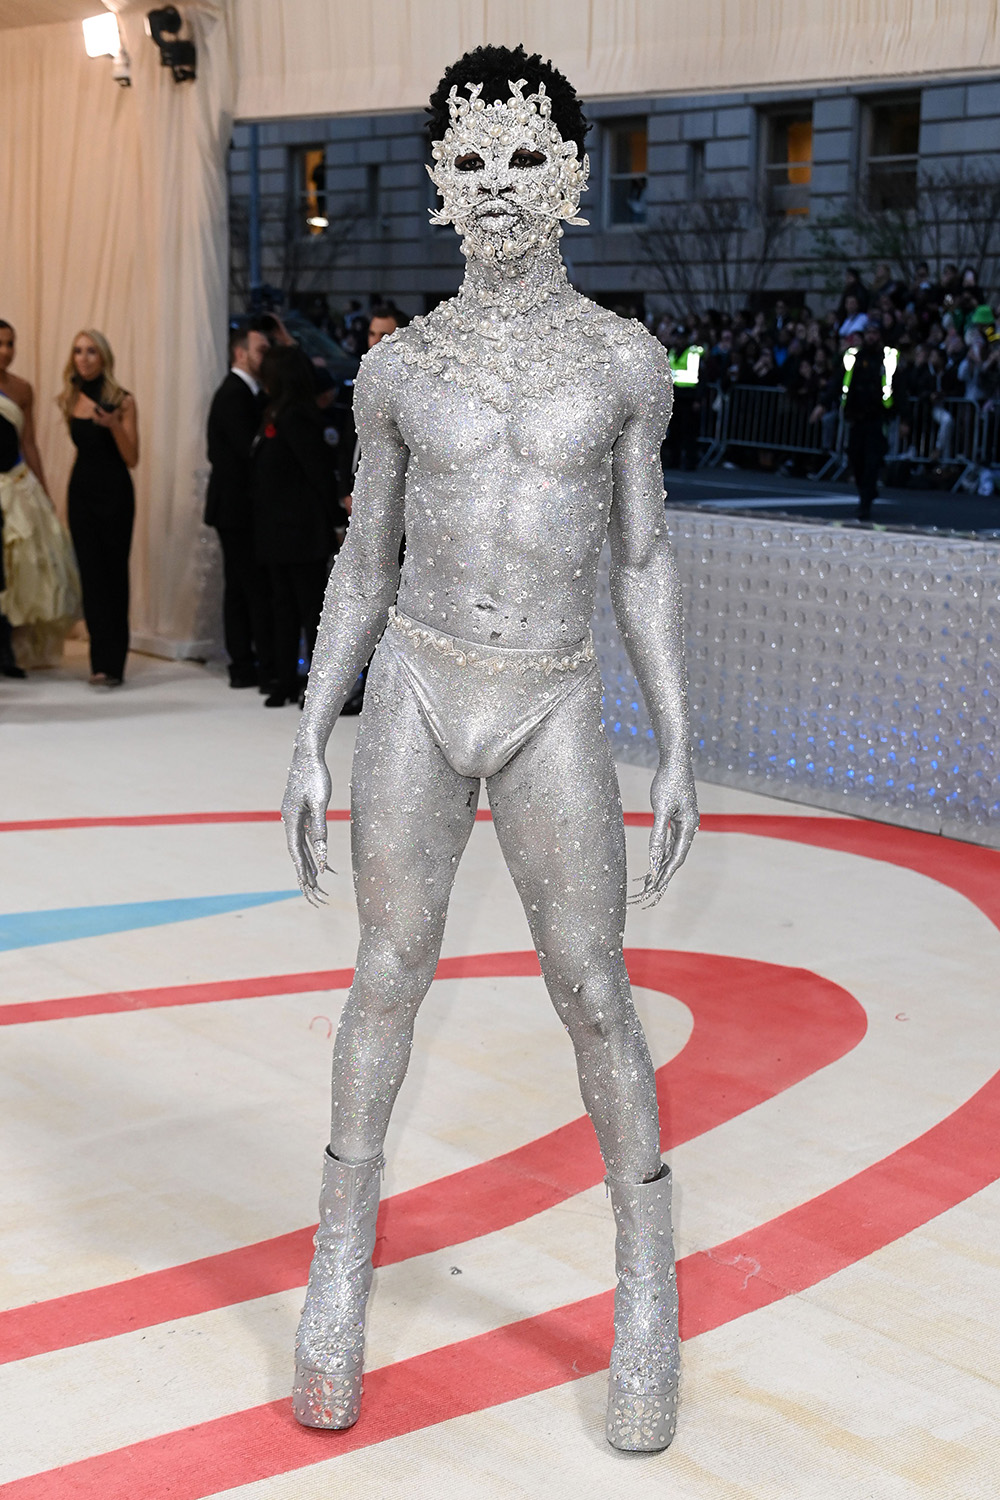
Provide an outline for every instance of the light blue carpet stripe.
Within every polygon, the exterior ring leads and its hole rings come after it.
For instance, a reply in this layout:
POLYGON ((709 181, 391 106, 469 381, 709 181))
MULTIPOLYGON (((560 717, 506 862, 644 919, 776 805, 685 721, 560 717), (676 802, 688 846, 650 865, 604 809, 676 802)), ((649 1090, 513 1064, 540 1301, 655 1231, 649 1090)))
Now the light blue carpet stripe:
POLYGON ((242 892, 219 895, 0 914, 0 952, 32 946, 62 942, 169 924, 236 911, 290 899, 299 894, 297 890, 242 892))

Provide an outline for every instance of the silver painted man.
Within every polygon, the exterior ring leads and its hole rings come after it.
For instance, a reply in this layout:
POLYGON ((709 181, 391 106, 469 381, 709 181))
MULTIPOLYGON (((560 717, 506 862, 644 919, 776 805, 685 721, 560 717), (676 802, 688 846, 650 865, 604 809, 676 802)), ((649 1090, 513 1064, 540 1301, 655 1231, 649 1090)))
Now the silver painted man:
POLYGON ((601 686, 589 630, 599 557, 608 537, 614 611, 653 723, 661 759, 651 789, 654 823, 642 900, 656 902, 687 852, 699 822, 690 757, 678 579, 665 528, 659 451, 672 408, 667 354, 642 326, 602 310, 570 288, 559 250, 563 220, 573 222, 588 173, 579 100, 560 73, 520 50, 486 48, 467 55, 448 72, 432 101, 433 178, 443 202, 435 217, 461 233, 467 273, 457 296, 377 345, 364 359, 354 399, 362 456, 349 535, 332 573, 283 809, 290 850, 304 893, 319 900, 331 783, 323 753, 339 711, 373 650, 352 775, 352 851, 361 932, 356 971, 334 1047, 332 1121, 316 1246, 296 1348, 295 1417, 310 1427, 347 1428, 360 1413, 364 1331, 385 1131, 409 1058, 415 1015, 435 972, 453 880, 474 821, 481 780, 485 780, 496 832, 527 915, 550 997, 575 1046, 581 1090, 600 1143, 617 1227, 615 1325, 607 1423, 608 1440, 622 1450, 662 1450, 674 1434, 679 1357, 668 1169, 661 1163, 654 1072, 622 958, 626 892, 623 822, 615 771, 601 725, 601 686))

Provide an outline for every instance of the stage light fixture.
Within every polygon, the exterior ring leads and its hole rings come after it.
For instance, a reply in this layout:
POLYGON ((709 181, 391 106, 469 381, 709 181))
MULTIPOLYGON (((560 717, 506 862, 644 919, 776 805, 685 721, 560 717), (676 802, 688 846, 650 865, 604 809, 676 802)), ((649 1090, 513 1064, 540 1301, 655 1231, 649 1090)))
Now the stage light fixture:
POLYGON ((119 86, 126 87, 131 84, 130 58, 122 45, 116 16, 109 11, 84 19, 82 23, 87 55, 91 57, 111 56, 112 60, 112 77, 119 86))
POLYGON ((115 56, 121 51, 120 35, 116 16, 109 11, 82 20, 82 25, 86 50, 88 57, 115 56))
POLYGON ((145 30, 160 51, 162 66, 171 68, 175 82, 193 80, 196 76, 196 49, 193 41, 178 37, 183 24, 181 15, 176 6, 171 5, 148 11, 145 22, 145 30))

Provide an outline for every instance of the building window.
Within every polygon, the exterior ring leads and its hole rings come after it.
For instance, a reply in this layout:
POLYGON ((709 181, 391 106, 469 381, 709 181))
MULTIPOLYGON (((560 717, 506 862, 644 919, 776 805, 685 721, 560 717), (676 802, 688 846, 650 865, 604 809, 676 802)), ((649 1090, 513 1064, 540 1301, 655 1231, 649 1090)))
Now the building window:
POLYGON ((367 164, 365 171, 365 213, 368 218, 378 219, 380 215, 380 168, 378 164, 367 164))
POLYGON ((327 207, 325 149, 322 145, 295 148, 293 165, 298 207, 297 215, 300 231, 310 236, 322 235, 329 227, 327 207))
POLYGON ((705 141, 694 141, 689 143, 687 150, 687 197, 692 200, 697 200, 703 197, 705 188, 705 141))
POLYGON ((640 225, 646 222, 647 157, 647 128, 645 118, 611 122, 605 129, 607 173, 606 216, 608 225, 640 225))
POLYGON ((916 208, 917 204, 918 163, 920 122, 920 95, 906 95, 870 103, 866 111, 864 144, 866 149, 863 167, 864 191, 869 208, 876 210, 916 208))
POLYGON ((764 155, 765 201, 768 212, 775 215, 807 215, 809 211, 813 137, 812 108, 808 104, 764 116, 764 155))

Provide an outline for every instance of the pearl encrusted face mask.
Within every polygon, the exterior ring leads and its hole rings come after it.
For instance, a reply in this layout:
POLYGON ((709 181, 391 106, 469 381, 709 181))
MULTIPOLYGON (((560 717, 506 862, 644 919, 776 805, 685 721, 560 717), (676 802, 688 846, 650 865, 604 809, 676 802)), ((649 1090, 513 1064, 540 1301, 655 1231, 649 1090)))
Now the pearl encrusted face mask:
POLYGON ((449 98, 450 124, 442 139, 433 143, 434 167, 427 169, 442 198, 442 207, 430 213, 433 224, 453 224, 461 235, 464 255, 484 259, 516 259, 562 235, 562 223, 587 224, 575 215, 590 172, 588 156, 580 160, 575 142, 564 140, 551 118, 551 101, 541 83, 536 94, 524 95, 525 79, 510 83, 511 98, 487 105, 481 98, 482 84, 466 84, 470 98, 462 99, 453 85, 449 98))

